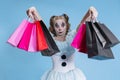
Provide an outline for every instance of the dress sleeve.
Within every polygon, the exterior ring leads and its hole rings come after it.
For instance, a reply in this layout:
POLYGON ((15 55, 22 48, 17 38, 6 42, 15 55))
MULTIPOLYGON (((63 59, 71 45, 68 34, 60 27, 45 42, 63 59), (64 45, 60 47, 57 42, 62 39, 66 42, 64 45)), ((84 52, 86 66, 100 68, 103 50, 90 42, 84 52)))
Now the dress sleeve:
POLYGON ((71 43, 76 34, 76 30, 72 30, 70 31, 69 31, 66 37, 66 39, 69 40, 67 41, 71 43))
POLYGON ((67 36, 70 36, 74 38, 75 34, 76 34, 76 30, 73 30, 69 31, 67 36))

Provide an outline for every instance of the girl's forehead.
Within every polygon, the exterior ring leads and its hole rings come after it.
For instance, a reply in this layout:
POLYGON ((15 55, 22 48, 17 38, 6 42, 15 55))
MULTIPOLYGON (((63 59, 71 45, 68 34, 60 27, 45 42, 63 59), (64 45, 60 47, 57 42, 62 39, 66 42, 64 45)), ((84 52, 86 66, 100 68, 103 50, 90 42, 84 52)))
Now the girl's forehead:
POLYGON ((62 18, 60 19, 55 20, 55 23, 60 23, 65 22, 65 19, 62 18))

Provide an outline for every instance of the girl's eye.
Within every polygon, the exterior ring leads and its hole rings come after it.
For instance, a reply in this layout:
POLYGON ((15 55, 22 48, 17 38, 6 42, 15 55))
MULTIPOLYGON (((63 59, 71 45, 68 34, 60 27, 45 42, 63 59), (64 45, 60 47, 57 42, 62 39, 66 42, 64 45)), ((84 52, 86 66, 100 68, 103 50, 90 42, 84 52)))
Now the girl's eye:
POLYGON ((63 21, 61 25, 63 28, 65 25, 65 23, 63 21))
POLYGON ((58 27, 60 26, 56 23, 55 22, 55 27, 59 28, 58 27))

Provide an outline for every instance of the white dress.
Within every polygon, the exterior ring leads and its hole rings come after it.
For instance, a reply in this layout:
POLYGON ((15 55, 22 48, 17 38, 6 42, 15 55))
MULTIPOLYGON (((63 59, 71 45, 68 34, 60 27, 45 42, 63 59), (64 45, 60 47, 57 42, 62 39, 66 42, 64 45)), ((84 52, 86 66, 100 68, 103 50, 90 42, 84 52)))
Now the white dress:
POLYGON ((73 38, 75 34, 75 31, 71 31, 71 33, 70 31, 66 37, 66 40, 64 41, 59 41, 55 40, 55 41, 57 45, 60 50, 60 52, 55 54, 55 55, 52 56, 53 65, 52 69, 46 72, 41 78, 41 80, 86 80, 86 78, 82 71, 79 69, 75 67, 74 61, 74 57, 75 49, 70 45, 73 38))

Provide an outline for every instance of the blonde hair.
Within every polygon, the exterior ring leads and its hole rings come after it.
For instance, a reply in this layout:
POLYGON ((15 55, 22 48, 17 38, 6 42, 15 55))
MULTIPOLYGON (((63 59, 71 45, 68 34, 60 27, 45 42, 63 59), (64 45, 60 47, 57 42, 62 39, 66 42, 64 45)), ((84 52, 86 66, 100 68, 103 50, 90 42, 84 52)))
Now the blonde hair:
POLYGON ((68 32, 70 27, 69 21, 69 17, 65 14, 58 16, 52 16, 50 19, 50 25, 49 29, 51 33, 55 36, 56 36, 55 30, 54 27, 55 20, 62 19, 64 19, 66 23, 67 27, 66 34, 66 36, 68 32))

